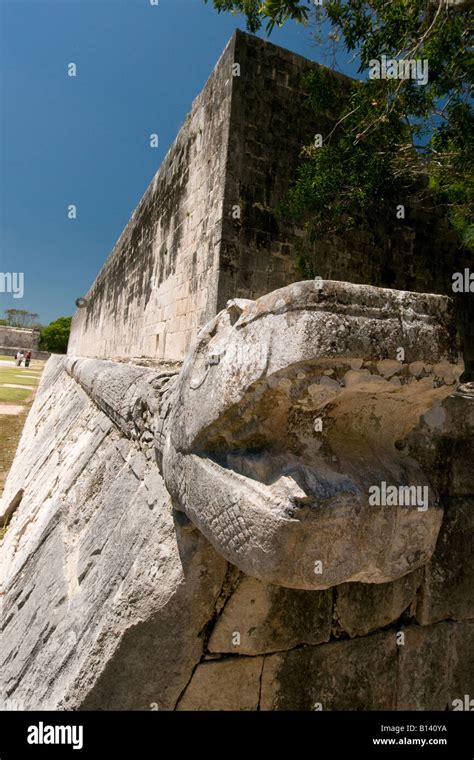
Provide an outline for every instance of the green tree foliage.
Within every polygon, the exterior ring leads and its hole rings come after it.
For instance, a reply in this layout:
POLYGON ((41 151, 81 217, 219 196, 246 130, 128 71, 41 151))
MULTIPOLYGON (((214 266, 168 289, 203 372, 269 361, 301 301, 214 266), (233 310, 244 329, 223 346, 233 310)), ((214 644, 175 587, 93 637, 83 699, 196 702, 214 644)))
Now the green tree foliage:
POLYGON ((330 115, 335 126, 323 139, 322 147, 305 146, 296 182, 285 207, 295 219, 306 220, 311 239, 355 224, 360 214, 379 217, 385 207, 391 211, 409 197, 445 207, 465 245, 474 247, 472 202, 473 198, 472 168, 474 153, 474 122, 471 97, 473 62, 470 16, 471 0, 324 0, 321 6, 309 0, 213 0, 216 10, 246 13, 248 29, 256 32, 265 22, 267 32, 291 19, 313 25, 315 40, 335 61, 342 48, 358 60, 361 79, 353 82, 348 95, 343 95, 325 69, 312 73, 308 81, 309 98, 316 113, 330 115), (428 62, 428 81, 422 85, 412 78, 368 78, 372 61, 383 57, 406 62, 416 60, 428 62))
POLYGON ((24 328, 30 328, 39 327, 38 320, 39 314, 20 309, 11 308, 4 311, 6 318, 6 323, 8 326, 24 328))
POLYGON ((215 8, 220 12, 225 11, 229 11, 234 14, 241 12, 246 15, 247 23, 247 27, 251 32, 255 32, 259 30, 264 22, 266 22, 267 32, 270 34, 275 24, 280 26, 288 20, 292 19, 301 22, 307 21, 309 14, 309 6, 315 4, 308 1, 302 3, 297 0, 213 0, 215 8))
POLYGON ((65 354, 67 351, 67 347, 70 333, 72 317, 60 317, 42 329, 39 344, 40 349, 54 353, 65 354))

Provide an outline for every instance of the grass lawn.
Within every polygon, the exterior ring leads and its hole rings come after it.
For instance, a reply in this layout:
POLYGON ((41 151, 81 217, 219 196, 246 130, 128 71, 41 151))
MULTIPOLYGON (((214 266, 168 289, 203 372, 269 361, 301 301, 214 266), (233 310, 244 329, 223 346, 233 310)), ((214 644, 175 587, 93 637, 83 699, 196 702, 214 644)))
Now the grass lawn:
POLYGON ((34 392, 28 389, 7 388, 0 386, 0 403, 20 403, 25 402, 32 396, 34 392))
MULTIPOLYGON (((28 368, 0 364, 0 404, 10 404, 23 406, 23 410, 18 414, 12 415, 2 414, 0 409, 0 439, 2 443, 0 447, 0 496, 3 491, 5 481, 16 451, 26 419, 34 397, 35 391, 28 388, 5 388, 4 383, 23 386, 37 387, 45 362, 37 360, 28 368), (35 377, 21 377, 22 373, 26 375, 35 375, 35 377)), ((0 539, 4 531, 0 524, 0 539)), ((12 357, 0 357, 0 359, 7 359, 12 361, 12 357)))
POLYGON ((21 367, 0 365, 0 403, 18 403, 25 402, 35 395, 31 388, 37 386, 39 381, 40 372, 21 367), (5 387, 5 384, 27 386, 24 389, 18 388, 5 387))
POLYGON ((41 372, 30 368, 16 367, 11 367, 4 365, 0 365, 0 385, 4 383, 9 383, 31 385, 37 384, 37 380, 41 376, 41 372))
MULTIPOLYGON (((0 436, 2 443, 0 450, 0 495, 3 491, 4 485, 18 446, 21 435, 28 413, 31 404, 24 406, 24 411, 17 415, 0 415, 0 436)), ((0 524, 0 540, 8 528, 0 524)))
POLYGON ((2 442, 0 449, 0 492, 3 492, 4 483, 14 457, 30 406, 25 406, 24 411, 17 415, 0 415, 0 435, 2 442))

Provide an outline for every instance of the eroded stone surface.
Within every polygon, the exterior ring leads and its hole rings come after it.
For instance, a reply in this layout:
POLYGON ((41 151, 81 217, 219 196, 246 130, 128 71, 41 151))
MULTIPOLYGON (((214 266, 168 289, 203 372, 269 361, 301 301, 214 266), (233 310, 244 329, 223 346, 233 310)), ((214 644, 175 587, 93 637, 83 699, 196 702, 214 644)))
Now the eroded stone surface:
POLYGON ((419 570, 386 584, 341 584, 336 591, 335 616, 342 630, 352 637, 361 636, 395 622, 409 606, 416 601, 416 594, 423 581, 423 571, 419 570))
POLYGON ((404 635, 403 644, 399 644, 397 710, 443 710, 447 709, 448 695, 450 648, 450 637, 452 633, 453 625, 449 623, 443 623, 439 625, 424 627, 411 626, 406 629, 401 629, 404 635))
POLYGON ((348 641, 332 642, 315 647, 308 647, 285 653, 266 656, 262 676, 261 710, 393 710, 396 703, 396 643, 393 633, 382 633, 348 641))
POLYGON ((464 704, 461 709, 473 711, 474 705, 473 698, 474 692, 474 621, 461 621, 454 626, 451 634, 450 651, 449 701, 447 709, 461 708, 459 701, 454 705, 455 700, 461 700, 464 704))
POLYGON ((292 648, 302 644, 317 644, 328 640, 330 635, 332 612, 332 591, 312 592, 286 589, 264 583, 254 578, 243 576, 219 619, 210 639, 209 652, 234 653, 245 655, 254 655, 292 648))
POLYGON ((431 442, 431 447, 424 447, 416 435, 411 447, 416 449, 425 469, 429 469, 433 474, 433 479, 443 505, 445 514, 433 558, 425 568, 424 581, 417 610, 417 619, 424 625, 447 619, 459 620, 474 617, 474 470, 472 464, 474 460, 474 389, 471 383, 459 387, 453 394, 435 405, 422 418, 419 433, 423 439, 431 442))
POLYGON ((198 711, 203 710, 223 710, 256 711, 259 705, 260 683, 263 661, 262 657, 238 657, 221 661, 212 661, 203 663, 198 666, 184 695, 178 704, 177 709, 198 711))
POLYGON ((449 621, 429 626, 414 626, 404 629, 404 645, 399 647, 397 710, 435 710, 472 709, 474 705, 466 706, 473 694, 474 680, 474 621, 453 622, 449 621))
POLYGON ((54 356, 47 365, 6 488, 5 501, 20 484, 24 491, 0 551, 0 570, 2 582, 1 681, 0 693, 22 700, 26 709, 97 707, 104 709, 148 709, 151 702, 159 703, 161 709, 172 709, 202 654, 203 642, 199 635, 211 616, 228 567, 197 531, 183 533, 174 523, 169 497, 156 466, 123 436, 64 370, 64 360, 54 356))
POLYGON ((452 498, 446 506, 444 519, 433 558, 426 568, 417 611, 417 619, 424 625, 446 619, 457 619, 474 618, 474 548, 473 544, 474 522, 474 497, 468 498, 452 498))

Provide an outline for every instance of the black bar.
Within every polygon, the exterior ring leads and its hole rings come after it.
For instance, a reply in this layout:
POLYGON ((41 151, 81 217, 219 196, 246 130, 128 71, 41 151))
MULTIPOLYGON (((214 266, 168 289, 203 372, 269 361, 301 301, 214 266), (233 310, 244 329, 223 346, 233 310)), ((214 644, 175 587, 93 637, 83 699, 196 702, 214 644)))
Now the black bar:
POLYGON ((246 760, 261 751, 267 759, 271 751, 292 758, 305 755, 314 760, 324 758, 365 757, 447 758, 473 760, 472 717, 468 712, 182 712, 66 712, 0 712, 0 760, 17 760, 24 757, 91 758, 167 758, 190 751, 195 759, 202 753, 210 758, 236 756, 246 760), (73 743, 48 744, 50 738, 73 743), (32 740, 43 740, 42 744, 28 743, 28 736, 32 740), (57 732, 56 727, 65 727, 57 732))

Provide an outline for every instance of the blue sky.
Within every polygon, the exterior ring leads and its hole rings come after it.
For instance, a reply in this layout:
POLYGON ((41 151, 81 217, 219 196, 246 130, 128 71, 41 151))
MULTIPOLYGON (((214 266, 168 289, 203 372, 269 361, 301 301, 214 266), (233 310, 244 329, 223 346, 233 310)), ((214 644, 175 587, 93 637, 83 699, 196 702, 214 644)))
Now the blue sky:
MULTIPOLYGON (((151 6, 149 0, 0 0, 0 272, 24 272, 25 292, 22 300, 0 292, 0 312, 7 308, 24 308, 38 313, 43 324, 75 311, 74 300, 85 294, 148 185, 234 29, 246 27, 244 18, 219 13, 201 0, 159 0, 159 6, 151 6), (149 148, 149 134, 159 133, 159 149, 149 148), (68 204, 77 205, 77 220, 67 219, 68 204), (67 77, 67 64, 77 63, 77 78, 67 77)), ((306 28, 293 24, 274 31, 270 40, 316 61, 325 62, 306 28)), ((341 65, 343 71, 354 74, 354 68, 341 65)))

